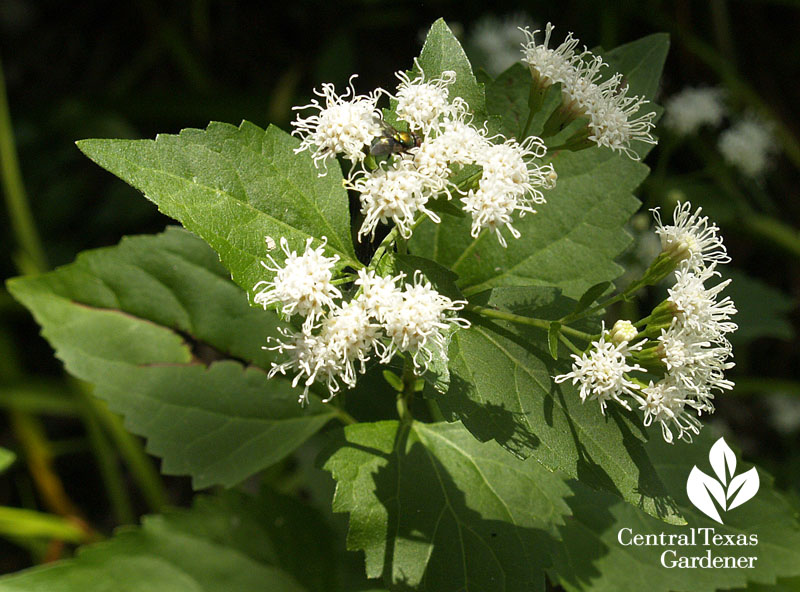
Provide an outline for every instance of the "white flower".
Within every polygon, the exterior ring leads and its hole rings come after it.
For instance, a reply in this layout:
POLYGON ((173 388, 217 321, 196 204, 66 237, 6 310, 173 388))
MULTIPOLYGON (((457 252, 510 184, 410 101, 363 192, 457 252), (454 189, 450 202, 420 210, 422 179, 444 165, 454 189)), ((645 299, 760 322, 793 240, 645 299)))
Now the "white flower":
POLYGON ((758 177, 767 170, 770 164, 770 158, 777 148, 772 130, 770 126, 754 118, 749 118, 740 121, 720 134, 718 148, 727 162, 736 167, 744 174, 750 177, 758 177))
POLYGON ((519 48, 520 42, 523 38, 521 32, 530 22, 530 18, 525 13, 516 13, 499 18, 491 15, 485 15, 476 21, 467 42, 485 57, 485 69, 493 76, 497 76, 519 60, 519 48))
POLYGON ((284 354, 288 352, 290 356, 288 360, 280 364, 273 362, 267 378, 271 378, 278 373, 285 375, 290 370, 297 370, 291 386, 296 387, 302 379, 305 388, 299 397, 299 403, 307 403, 309 387, 316 381, 325 383, 332 396, 340 390, 339 379, 343 371, 343 361, 321 336, 313 335, 306 332, 294 333, 281 329, 282 334, 287 341, 272 338, 268 340, 277 342, 276 346, 263 348, 284 354))
POLYGON ((719 126, 725 115, 726 110, 723 100, 724 94, 721 89, 704 87, 687 87, 677 94, 669 98, 665 103, 666 115, 664 119, 664 124, 678 135, 690 135, 704 125, 715 127, 719 126))
POLYGON ((494 179, 481 179, 478 190, 470 190, 466 197, 462 198, 464 210, 472 215, 473 219, 471 230, 471 235, 476 239, 483 228, 488 228, 494 231, 501 246, 507 247, 507 243, 499 229, 504 226, 515 239, 521 236, 520 232, 512 226, 512 214, 516 211, 523 215, 527 213, 536 213, 533 208, 517 194, 513 193, 503 184, 494 179))
POLYGON ((484 227, 494 230, 501 245, 506 248, 506 242, 500 231, 501 227, 505 226, 515 239, 521 235, 512 225, 512 214, 516 211, 522 216, 526 213, 534 213, 533 204, 546 202, 540 188, 551 189, 555 184, 556 175, 552 165, 539 166, 533 163, 533 159, 544 156, 546 149, 540 139, 532 136, 528 138, 521 144, 511 138, 500 144, 487 144, 476 154, 476 162, 482 166, 483 173, 477 190, 472 190, 461 200, 464 204, 464 210, 473 216, 471 235, 476 238, 484 227))
POLYGON ((610 340, 615 344, 621 344, 629 342, 635 339, 638 335, 638 331, 631 321, 621 319, 616 321, 609 334, 610 340))
POLYGON ((691 400, 684 398, 684 390, 669 377, 656 383, 650 382, 648 386, 641 389, 642 395, 634 395, 640 404, 639 409, 644 412, 644 425, 649 426, 655 421, 660 423, 664 440, 670 444, 675 440, 671 429, 677 429, 677 438, 692 442, 692 434, 698 434, 702 425, 699 420, 686 409, 687 405, 691 408, 693 404, 691 400))
POLYGON ((522 30, 528 40, 522 44, 523 56, 522 62, 528 65, 535 80, 548 86, 557 83, 565 83, 573 79, 575 69, 573 64, 578 61, 586 54, 586 50, 576 54, 575 50, 579 44, 579 40, 574 38, 570 32, 563 43, 554 49, 549 47, 550 37, 554 27, 551 23, 547 23, 545 30, 544 41, 537 45, 536 36, 539 30, 531 32, 526 28, 522 30))
POLYGON ((652 209, 657 224, 655 231, 660 237, 663 251, 680 260, 687 260, 691 269, 695 271, 699 271, 714 263, 728 263, 730 259, 722 240, 718 235, 718 228, 715 223, 710 223, 707 217, 701 215, 702 207, 693 212, 691 203, 687 201, 682 204, 678 203, 673 213, 674 223, 670 225, 663 224, 660 215, 658 208, 652 209))
POLYGON ((601 412, 605 412, 608 401, 613 400, 629 410, 631 408, 622 395, 632 395, 641 387, 625 375, 631 372, 645 370, 637 364, 630 364, 627 358, 630 352, 641 349, 642 343, 631 346, 626 342, 615 344, 607 341, 608 332, 603 330, 599 340, 592 342, 589 351, 580 356, 573 354, 572 372, 554 377, 555 382, 560 383, 572 378, 572 384, 580 384, 580 395, 583 402, 587 400, 599 400, 601 412))
POLYGON ((454 327, 469 328, 469 323, 465 319, 447 316, 447 312, 460 311, 464 306, 466 301, 454 301, 436 291, 420 272, 416 272, 413 284, 406 284, 402 292, 402 299, 392 308, 386 311, 383 327, 391 342, 381 361, 388 362, 396 352, 410 352, 417 373, 421 373, 436 356, 447 356, 447 332, 454 327))
POLYGON ((627 96, 628 88, 622 85, 622 76, 618 74, 596 88, 597 98, 588 100, 594 103, 586 106, 586 112, 591 116, 590 125, 591 132, 589 139, 599 146, 607 147, 614 151, 625 153, 631 160, 639 160, 639 156, 630 147, 631 141, 637 141, 652 145, 658 144, 650 132, 655 126, 654 119, 657 114, 653 111, 634 117, 648 101, 641 96, 627 96), (609 81, 614 81, 614 85, 608 85, 609 81))
POLYGON ((381 323, 385 322, 387 313, 402 303, 402 291, 397 286, 397 282, 406 277, 402 273, 395 277, 377 275, 375 271, 363 268, 358 271, 358 277, 355 281, 356 285, 360 287, 361 292, 358 296, 370 314, 381 323))
POLYGON ((480 129, 461 118, 456 119, 445 119, 436 129, 436 147, 440 149, 441 158, 451 164, 467 165, 476 163, 481 153, 490 143, 486 137, 486 129, 480 129))
POLYGON ((434 191, 426 182, 426 177, 414 170, 409 161, 404 159, 397 162, 395 167, 376 169, 359 177, 348 183, 347 187, 360 193, 361 211, 364 216, 364 220, 358 234, 359 238, 367 235, 374 236, 378 222, 387 222, 391 220, 398 226, 401 235, 406 239, 411 236, 414 219, 418 211, 425 213, 430 219, 437 223, 441 220, 436 214, 424 207, 434 191))
POLYGON ((710 288, 705 287, 705 282, 720 274, 715 270, 716 264, 712 263, 707 269, 696 271, 689 269, 685 266, 676 271, 676 281, 673 287, 668 289, 669 296, 667 300, 673 304, 675 317, 681 326, 698 335, 702 335, 711 341, 719 341, 723 336, 736 330, 738 325, 730 321, 731 316, 738 312, 729 296, 717 301, 719 294, 731 282, 730 278, 710 288))
POLYGON ((292 108, 298 110, 313 108, 319 110, 319 114, 303 118, 299 116, 292 124, 296 128, 291 134, 301 136, 301 143, 294 153, 314 149, 312 155, 315 163, 319 168, 320 160, 325 168, 329 158, 341 153, 354 162, 361 161, 365 155, 363 148, 381 133, 380 123, 381 114, 376 105, 381 91, 376 91, 369 95, 356 95, 352 83, 354 76, 350 80, 349 89, 341 96, 336 95, 334 85, 330 83, 323 83, 321 92, 314 89, 314 93, 326 100, 323 107, 316 98, 308 105, 292 108))
POLYGON ((638 96, 629 96, 621 74, 615 74, 603 82, 601 70, 608 65, 598 56, 585 49, 576 53, 579 42, 570 32, 566 39, 559 47, 552 49, 548 47, 551 33, 554 27, 548 22, 543 43, 537 45, 535 37, 538 31, 531 33, 525 30, 528 40, 523 46, 523 61, 529 65, 535 84, 545 87, 555 83, 561 83, 567 109, 577 116, 590 118, 588 139, 597 144, 625 154, 633 160, 639 160, 639 156, 630 148, 631 142, 636 141, 652 144, 657 143, 651 132, 654 127, 655 111, 635 117, 647 100, 638 96))
POLYGON ((727 361, 732 355, 732 348, 726 340, 715 344, 709 341, 706 335, 695 333, 675 319, 669 329, 662 329, 662 333, 658 338, 658 350, 670 376, 710 411, 714 408, 711 402, 713 395, 712 389, 723 390, 730 390, 734 384, 725 378, 724 372, 735 365, 727 361))
POLYGON ((352 388, 356 383, 356 377, 354 363, 359 362, 359 372, 363 373, 365 369, 365 363, 369 360, 371 350, 377 346, 380 351, 384 350, 379 341, 381 333, 379 324, 370 321, 370 313, 362 300, 357 299, 345 303, 333 310, 330 315, 323 320, 320 335, 327 348, 339 361, 340 365, 339 378, 348 386, 352 388))
POLYGON ((286 319, 297 313, 306 317, 305 326, 310 327, 318 317, 324 314, 325 309, 333 306, 333 298, 341 298, 341 293, 331 282, 333 268, 339 259, 338 254, 328 258, 324 255, 325 237, 322 244, 315 249, 310 248, 314 239, 307 239, 304 252, 299 256, 295 250, 290 252, 288 242, 285 237, 281 237, 280 244, 286 257, 282 265, 277 263, 272 256, 267 255, 271 265, 262 260, 261 265, 276 275, 271 281, 259 281, 254 287, 255 295, 252 301, 266 308, 274 304, 280 304, 279 311, 286 319))
POLYGON ((452 71, 444 71, 438 79, 425 81, 425 76, 419 63, 415 58, 414 63, 420 74, 412 80, 407 73, 401 71, 396 73, 397 78, 401 81, 397 88, 396 98, 397 102, 396 112, 399 119, 407 122, 412 131, 420 131, 424 134, 428 134, 433 127, 437 125, 441 117, 456 117, 467 110, 467 104, 458 96, 453 101, 449 100, 449 86, 456 80, 456 73, 452 71))

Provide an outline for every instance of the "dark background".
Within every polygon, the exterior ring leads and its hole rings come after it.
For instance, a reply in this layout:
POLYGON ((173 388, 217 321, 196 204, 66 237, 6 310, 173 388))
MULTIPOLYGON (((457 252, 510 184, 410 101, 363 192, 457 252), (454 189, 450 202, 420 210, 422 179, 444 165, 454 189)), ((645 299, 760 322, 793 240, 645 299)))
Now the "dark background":
MULTIPOLYGON (((217 120, 237 124, 245 118, 263 127, 272 122, 288 130, 292 105, 307 103, 312 88, 327 80, 341 86, 352 73, 358 73, 357 91, 395 87, 394 71, 409 68, 430 23, 442 16, 465 39, 486 11, 486 2, 462 1, 399 2, 395 1, 250 3, 204 0, 181 2, 139 1, 112 3, 97 1, 67 2, 0 0, 0 51, 21 167, 30 203, 51 266, 67 263, 81 250, 116 244, 123 235, 157 232, 170 222, 139 194, 83 157, 73 143, 87 137, 148 138, 217 120)), ((709 1, 664 3, 636 1, 499 2, 494 6, 495 16, 523 12, 540 27, 552 20, 557 44, 569 30, 588 46, 614 47, 655 32, 668 31, 673 40, 663 79, 662 98, 690 85, 705 84, 726 86, 734 113, 767 107, 784 133, 796 139, 799 133, 800 7, 791 1, 709 1)), ((742 377, 742 390, 720 399, 717 419, 733 430, 748 456, 775 473, 781 487, 797 486, 800 473, 800 430, 777 428, 771 398, 782 397, 800 415, 796 368, 800 361, 796 341, 765 337, 737 347, 738 376, 742 377)), ((779 290, 796 302, 800 287, 797 254, 747 231, 727 209, 725 189, 706 195, 708 210, 717 211, 735 267, 779 290)), ((28 314, 3 291, 0 300, 0 381, 61 375, 61 367, 28 314)), ((796 163, 779 152, 768 175, 755 185, 763 195, 754 207, 796 230, 800 216, 800 180, 796 163)), ((107 531, 110 527, 90 454, 78 453, 59 459, 57 469, 70 494, 86 513, 107 531)), ((640 196, 648 206, 658 205, 683 175, 692 175, 706 166, 697 147, 674 153, 658 184, 645 185, 640 196)), ((12 256, 16 246, 6 218, 0 238, 0 271, 4 278, 18 274, 12 256)), ((0 541, 0 572, 14 571, 30 564, 27 554, 0 541)), ((45 418, 49 437, 81 438, 81 423, 45 418)), ((0 505, 19 504, 19 491, 0 476, 0 505)), ((174 502, 186 501, 190 493, 184 480, 169 480, 174 502)), ((14 449, 15 442, 6 424, 0 422, 0 445, 14 449)), ((736 186, 749 195, 751 183, 731 175, 736 186)), ((660 161, 657 147, 645 161, 652 166, 660 161)), ((714 149, 711 141, 698 149, 714 149)))

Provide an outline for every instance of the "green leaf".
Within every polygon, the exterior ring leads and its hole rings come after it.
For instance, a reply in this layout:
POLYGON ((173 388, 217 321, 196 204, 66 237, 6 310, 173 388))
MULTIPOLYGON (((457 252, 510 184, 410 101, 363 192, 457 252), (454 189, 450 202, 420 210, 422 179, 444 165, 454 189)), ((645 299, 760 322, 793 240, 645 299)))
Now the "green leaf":
POLYGON ((334 511, 351 513, 347 548, 365 551, 367 577, 383 577, 392 587, 440 592, 477 589, 483 592, 544 590, 542 570, 547 561, 546 549, 556 525, 563 523, 565 486, 562 480, 533 461, 520 461, 493 443, 479 444, 461 425, 385 422, 346 426, 323 467, 338 481, 333 503, 334 511))
POLYGON ((74 263, 44 275, 12 279, 8 285, 13 296, 29 308, 69 372, 95 385, 97 395, 108 401, 110 408, 124 416, 126 428, 147 438, 149 451, 163 458, 162 471, 171 474, 191 474, 197 488, 217 484, 230 486, 285 457, 334 416, 336 409, 314 400, 307 409, 297 405, 297 391, 284 379, 267 380, 264 370, 232 360, 245 360, 266 368, 271 356, 260 348, 279 323, 273 313, 248 307, 246 296, 232 284, 209 247, 190 233, 174 228, 159 236, 126 238, 119 246, 82 253, 74 263))
POLYGON ((623 227, 639 206, 639 202, 631 193, 647 175, 647 167, 610 151, 593 148, 577 152, 560 151, 551 160, 559 177, 555 189, 546 192, 547 203, 537 207, 538 213, 515 219, 514 226, 522 235, 520 239, 508 238, 509 248, 503 248, 492 232, 485 231, 475 240, 470 235, 471 219, 443 215, 441 224, 423 222, 416 230, 409 244, 412 253, 429 257, 458 274, 460 288, 467 297, 493 287, 513 285, 548 285, 560 287, 567 296, 577 298, 598 282, 614 280, 623 270, 613 261, 628 245, 631 239, 623 227))
POLYGON ((507 137, 514 137, 521 140, 532 106, 536 109, 529 126, 528 135, 539 136, 547 119, 561 103, 561 84, 552 85, 541 94, 534 97, 534 105, 531 105, 531 87, 532 79, 529 69, 521 63, 516 63, 510 67, 495 80, 486 84, 486 102, 489 115, 500 120, 499 131, 507 137))
POLYGON ((16 454, 10 450, 0 447, 0 473, 4 472, 15 462, 16 458, 16 454))
MULTIPOLYGON (((284 236, 292 249, 302 249, 307 238, 328 238, 327 250, 340 256, 345 264, 357 265, 351 238, 347 191, 342 186, 341 172, 336 165, 330 166, 326 176, 320 177, 308 152, 294 153, 300 142, 272 125, 266 131, 246 121, 239 126, 213 122, 206 130, 188 129, 177 135, 160 135, 154 140, 114 140, 92 139, 78 142, 78 147, 92 160, 143 192, 165 214, 177 220, 208 242, 217 252, 236 283, 249 292, 257 282, 270 278, 272 274, 259 263, 267 256, 265 237, 271 237, 276 243, 284 236)), ((282 257, 281 251, 274 251, 273 256, 282 257)))
MULTIPOLYGON (((75 559, 67 560, 0 578, 0 592, 24 592, 28 591, 75 592, 102 590, 193 592, 270 590, 276 592, 301 592, 313 589, 303 587, 284 567, 280 547, 285 541, 276 535, 275 521, 295 519, 263 505, 271 498, 257 500, 229 492, 220 498, 199 498, 193 510, 175 510, 163 515, 145 517, 141 527, 120 529, 111 540, 81 549, 75 559)), ((318 560, 320 548, 313 544, 305 550, 307 560, 318 560)))
POLYGON ((611 285, 610 281, 605 281, 597 284, 588 289, 580 298, 578 304, 572 314, 574 314, 582 312, 588 308, 606 292, 611 285))
MULTIPOLYGON (((759 469, 760 487, 754 498, 723 515, 724 525, 711 520, 691 505, 686 494, 686 481, 693 466, 713 475, 708 459, 709 449, 718 436, 707 426, 693 443, 665 444, 656 429, 647 448, 660 476, 678 503, 688 522, 688 526, 678 527, 664 524, 645 515, 632 506, 620 502, 612 496, 591 490, 576 482, 569 482, 575 495, 567 500, 573 511, 573 519, 560 528, 564 543, 556 547, 554 572, 566 590, 615 591, 636 591, 646 588, 654 592, 681 591, 702 592, 744 586, 749 582, 772 584, 776 579, 800 576, 800 529, 796 511, 781 493, 774 488, 772 476, 759 469), (650 546, 620 545, 618 537, 622 528, 631 528, 633 534, 692 534, 690 529, 713 528, 717 534, 759 538, 757 545, 732 547, 697 544, 693 546, 661 545, 650 546), (713 556, 757 556, 752 569, 683 569, 662 567, 659 557, 668 549, 674 549, 678 556, 703 556, 710 550, 713 556)), ((737 463, 737 475, 750 467, 746 463, 737 463)), ((702 532, 696 532, 696 542, 702 542, 702 532)))
POLYGON ((724 269, 723 278, 730 278, 732 281, 724 291, 722 296, 729 296, 735 304, 738 311, 735 318, 738 329, 729 336, 734 345, 743 344, 758 338, 769 337, 790 341, 794 336, 794 330, 788 316, 795 307, 794 299, 761 281, 735 269, 724 269))
POLYGON ((557 322, 553 322, 549 325, 547 338, 549 353, 554 360, 558 360, 558 344, 561 324, 557 322))
MULTIPOLYGON (((434 398, 447 419, 460 419, 480 441, 495 440, 520 458, 534 457, 549 469, 561 471, 591 487, 609 491, 665 521, 680 524, 683 520, 656 474, 643 446, 646 436, 638 415, 614 406, 604 416, 596 402, 582 403, 577 389, 568 381, 557 386, 551 377, 569 372, 569 360, 554 361, 549 352, 546 332, 541 329, 469 314, 472 328, 455 333, 450 349, 450 390, 434 398)), ((498 288, 472 303, 508 310, 517 314, 547 320, 557 320, 574 308, 575 301, 562 297, 556 288, 498 288)))
POLYGON ((449 88, 450 98, 461 97, 468 103, 474 114, 474 122, 480 124, 487 118, 484 85, 478 82, 473 72, 471 64, 461 45, 443 19, 439 19, 432 26, 428 33, 418 61, 424 72, 427 79, 439 77, 443 71, 453 71, 457 74, 455 81, 449 88))
POLYGON ((602 52, 603 57, 612 69, 624 75, 624 83, 628 85, 630 95, 637 95, 646 97, 652 100, 657 93, 662 72, 669 50, 670 42, 668 33, 656 33, 617 47, 611 51, 602 52))

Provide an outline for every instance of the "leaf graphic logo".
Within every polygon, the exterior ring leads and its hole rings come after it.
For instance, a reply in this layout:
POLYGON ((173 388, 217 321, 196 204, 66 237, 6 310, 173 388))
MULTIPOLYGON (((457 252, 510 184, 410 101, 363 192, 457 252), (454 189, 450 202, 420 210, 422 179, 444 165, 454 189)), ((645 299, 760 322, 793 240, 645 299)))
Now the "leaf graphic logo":
POLYGON ((709 517, 721 524, 723 523, 718 507, 724 512, 736 508, 751 499, 758 491, 760 484, 760 480, 755 467, 739 475, 735 475, 736 461, 735 454, 722 437, 711 447, 709 454, 709 460, 717 479, 708 475, 694 466, 688 478, 686 487, 688 496, 692 504, 709 517))

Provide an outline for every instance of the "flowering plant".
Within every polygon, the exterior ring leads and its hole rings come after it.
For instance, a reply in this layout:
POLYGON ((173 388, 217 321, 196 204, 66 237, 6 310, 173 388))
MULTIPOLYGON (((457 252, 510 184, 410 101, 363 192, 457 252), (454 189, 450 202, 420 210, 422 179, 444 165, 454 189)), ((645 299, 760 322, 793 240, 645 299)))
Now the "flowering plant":
MULTIPOLYGON (((528 33, 518 63, 495 79, 475 73, 451 30, 439 20, 409 72, 398 72, 396 89, 359 91, 355 75, 343 91, 326 82, 297 113, 292 130, 217 123, 150 140, 83 140, 78 145, 88 157, 134 186, 186 229, 170 228, 160 236, 128 238, 117 247, 85 253, 74 264, 41 276, 13 281, 10 289, 33 313, 68 370, 91 384, 163 460, 164 473, 191 475, 195 488, 236 485, 326 438, 316 463, 336 480, 333 510, 349 513, 348 549, 364 552, 367 579, 381 577, 392 590, 542 590, 546 567, 567 583, 572 536, 564 536, 570 492, 591 504, 615 503, 665 525, 683 525, 688 511, 660 463, 685 456, 688 444, 702 436, 700 415, 714 412, 714 399, 732 389, 734 307, 719 272, 729 259, 718 226, 686 201, 653 216, 662 249, 638 278, 617 290, 618 258, 631 242, 624 226, 641 205, 631 193, 648 174, 641 160, 652 145, 659 108, 651 102, 668 45, 664 35, 655 35, 604 54, 587 50, 572 34, 552 48, 553 28, 528 33), (616 305, 666 282, 668 295, 643 315, 624 317, 616 305)), ((260 502, 225 495, 195 509, 217 519, 207 538, 220 547, 242 545, 231 560, 237 567, 264 558, 243 552, 247 536, 272 537, 279 524, 268 517, 251 527, 240 523, 260 502)), ((242 570, 280 589, 299 590, 293 571, 242 570)), ((181 553, 165 543, 164 553, 174 559, 181 553)))

